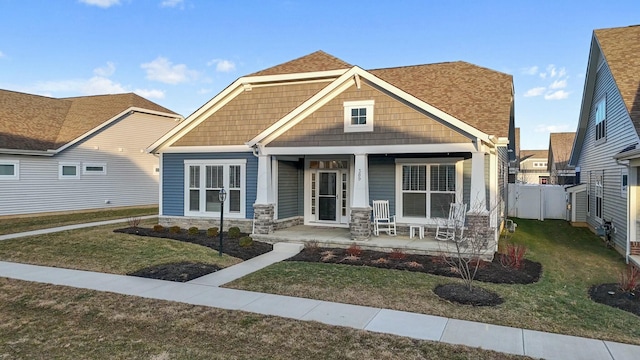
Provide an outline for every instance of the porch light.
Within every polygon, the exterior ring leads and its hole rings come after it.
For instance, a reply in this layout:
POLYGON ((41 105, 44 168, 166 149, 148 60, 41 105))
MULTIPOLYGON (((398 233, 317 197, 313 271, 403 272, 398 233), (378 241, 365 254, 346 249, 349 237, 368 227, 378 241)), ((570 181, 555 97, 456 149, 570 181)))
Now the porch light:
POLYGON ((220 222, 219 243, 219 255, 221 258, 223 251, 223 222, 224 204, 227 195, 225 189, 221 188, 219 192, 219 200, 221 204, 220 207, 220 222))

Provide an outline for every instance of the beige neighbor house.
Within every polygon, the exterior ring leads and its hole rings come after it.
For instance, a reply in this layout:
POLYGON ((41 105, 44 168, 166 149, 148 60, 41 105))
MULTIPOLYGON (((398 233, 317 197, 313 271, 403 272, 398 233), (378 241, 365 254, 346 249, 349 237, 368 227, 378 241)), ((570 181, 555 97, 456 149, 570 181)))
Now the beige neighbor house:
POLYGON ((158 204, 158 158, 144 151, 147 147, 178 124, 182 117, 169 110, 132 93, 128 94, 91 96, 58 99, 4 90, 0 90, 0 216, 9 215, 107 208, 158 204))
POLYGON ((564 132, 560 133, 551 133, 550 138, 547 165, 548 163, 549 180, 550 184, 559 185, 571 185, 575 184, 575 168, 569 164, 569 160, 572 148, 575 138, 575 132, 564 132))
POLYGON ((548 160, 549 154, 548 150, 520 150, 519 165, 517 180, 519 183, 532 184, 550 184, 550 174, 548 170, 548 160))
POLYGON ((572 205, 575 210, 572 221, 584 221, 592 228, 607 237, 603 224, 611 225, 608 235, 614 247, 626 257, 627 261, 640 265, 640 190, 640 113, 640 25, 625 27, 602 29, 593 31, 577 131, 570 162, 575 168, 580 185, 575 187, 572 205), (584 199, 584 206, 578 206, 579 199, 584 199))
POLYGON ((503 220, 509 152, 508 148, 514 129, 512 76, 461 61, 370 70, 352 65, 321 51, 239 78, 149 149, 160 156, 162 195, 160 221, 165 224, 205 227, 216 223, 223 211, 226 225, 237 225, 259 237, 296 224, 349 229, 352 239, 365 240, 371 237, 371 200, 389 200, 391 213, 397 215, 398 233, 407 233, 409 224, 436 225, 438 219, 448 216, 450 202, 467 203, 469 211, 466 220, 480 222, 496 239, 503 220), (222 209, 217 195, 223 187, 229 196, 222 209))

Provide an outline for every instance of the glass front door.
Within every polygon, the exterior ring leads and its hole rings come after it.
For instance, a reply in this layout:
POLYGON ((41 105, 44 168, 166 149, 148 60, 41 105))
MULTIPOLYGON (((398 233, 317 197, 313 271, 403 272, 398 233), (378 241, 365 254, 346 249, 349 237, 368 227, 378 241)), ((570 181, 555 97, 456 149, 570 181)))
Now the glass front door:
POLYGON ((318 174, 319 181, 318 188, 318 220, 325 221, 337 221, 337 204, 338 200, 337 187, 337 172, 331 172, 319 171, 318 174))

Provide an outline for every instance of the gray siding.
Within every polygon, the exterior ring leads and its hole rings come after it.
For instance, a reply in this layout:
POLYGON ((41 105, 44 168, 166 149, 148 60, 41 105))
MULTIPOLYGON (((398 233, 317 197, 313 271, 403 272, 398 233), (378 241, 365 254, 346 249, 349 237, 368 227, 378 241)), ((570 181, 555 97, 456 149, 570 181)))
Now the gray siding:
POLYGON ((395 193, 396 186, 395 185, 395 157, 375 156, 371 155, 369 158, 368 167, 369 165, 369 196, 370 200, 389 200, 391 214, 396 214, 395 193))
POLYGON ((576 206, 575 213, 575 222, 586 222, 587 218, 587 191, 582 191, 580 192, 574 193, 576 206))
POLYGON ((300 216, 304 215, 300 205, 304 200, 300 198, 303 185, 300 178, 301 167, 299 162, 289 161, 278 161, 278 219, 284 219, 296 216, 300 216))
POLYGON ((469 158, 464 160, 463 165, 463 203, 467 204, 467 207, 470 208, 470 203, 471 181, 472 164, 472 160, 473 159, 469 158))
POLYGON ((168 216, 184 216, 184 160, 203 160, 226 159, 246 159, 246 209, 245 216, 248 220, 253 218, 253 205, 256 199, 257 181, 257 158, 251 153, 246 153, 166 153, 162 154, 163 158, 163 180, 162 214, 168 216))
MULTIPOLYGON (((581 174, 582 181, 586 181, 591 176, 600 171, 604 171, 603 182, 603 218, 608 220, 612 219, 617 230, 613 237, 616 245, 622 248, 626 248, 627 219, 626 204, 627 198, 621 195, 621 171, 624 167, 617 164, 613 157, 625 147, 638 141, 638 137, 627 112, 609 69, 605 61, 597 73, 593 98, 588 102, 593 106, 589 110, 589 117, 578 165, 581 169, 581 174), (595 104, 606 95, 606 142, 595 144, 595 104)), ((595 181, 591 181, 589 190, 591 198, 589 213, 586 219, 590 226, 595 227, 600 226, 600 220, 595 217, 595 181)))
POLYGON ((507 180, 509 155, 508 154, 508 147, 499 147, 498 150, 497 162, 498 178, 498 217, 499 215, 498 221, 501 222, 506 218, 507 214, 508 199, 507 180))
POLYGON ((19 160, 19 180, 0 180, 0 215, 26 214, 33 213, 109 208, 127 206, 154 205, 158 204, 158 186, 159 176, 153 173, 158 164, 158 158, 143 151, 152 143, 177 124, 174 120, 147 114, 133 113, 122 118, 80 142, 51 157, 0 155, 0 159, 19 160), (79 178, 69 179, 59 179, 59 162, 78 163, 79 178), (93 163, 106 164, 106 174, 82 174, 82 165, 93 163))

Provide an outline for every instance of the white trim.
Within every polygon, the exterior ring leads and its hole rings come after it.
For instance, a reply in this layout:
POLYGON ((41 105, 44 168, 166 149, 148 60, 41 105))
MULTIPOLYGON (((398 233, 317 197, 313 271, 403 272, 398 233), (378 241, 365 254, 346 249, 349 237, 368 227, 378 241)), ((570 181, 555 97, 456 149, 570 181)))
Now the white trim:
POLYGON ((157 155, 158 160, 159 174, 158 185, 159 183, 158 190, 158 196, 159 202, 158 200, 159 208, 159 216, 163 216, 163 184, 164 180, 162 172, 163 162, 163 156, 161 153, 158 157, 157 155))
POLYGON ((0 175, 0 180, 19 180, 20 169, 20 165, 19 160, 0 160, 0 165, 12 165, 13 167, 13 175, 0 175))
POLYGON ((370 154, 395 154, 416 153, 473 152, 477 148, 470 142, 468 143, 432 144, 384 145, 362 146, 333 146, 311 147, 262 147, 263 154, 276 155, 324 155, 347 154, 365 153, 370 154))
POLYGON ((228 145, 226 146, 185 146, 167 147, 157 152, 168 153, 209 153, 232 152, 251 152, 254 150, 252 148, 246 145, 228 145))
POLYGON ((59 176, 59 180, 63 180, 78 179, 80 178, 80 163, 78 162, 59 162, 58 164, 59 176), (63 171, 64 167, 75 167, 76 174, 74 175, 63 175, 63 171))
POLYGON ((56 152, 52 150, 30 150, 12 149, 0 148, 0 154, 19 155, 42 156, 53 156, 57 153, 56 152))
POLYGON ((374 131, 374 107, 375 103, 374 100, 362 100, 358 101, 346 101, 343 103, 344 111, 344 132, 370 132, 374 131), (355 109, 365 109, 366 113, 365 118, 365 124, 351 124, 352 116, 351 111, 355 109))
POLYGON ((107 164, 105 163, 83 163, 82 166, 82 174, 91 176, 94 175, 106 175, 107 173, 107 164), (91 170, 91 171, 87 170, 88 167, 100 167, 103 169, 100 171, 95 171, 91 170))
POLYGON ((465 160, 461 157, 447 157, 445 158, 395 158, 395 164, 424 164, 426 163, 431 164, 452 164, 465 160))
POLYGON ((192 165, 246 165, 247 159, 205 159, 201 160, 193 159, 185 159, 183 164, 192 165))
POLYGON ((323 78, 338 77, 342 75, 351 69, 346 69, 311 72, 298 73, 294 73, 274 75, 265 75, 249 76, 240 78, 241 83, 257 83, 285 81, 300 80, 318 78, 323 78))

